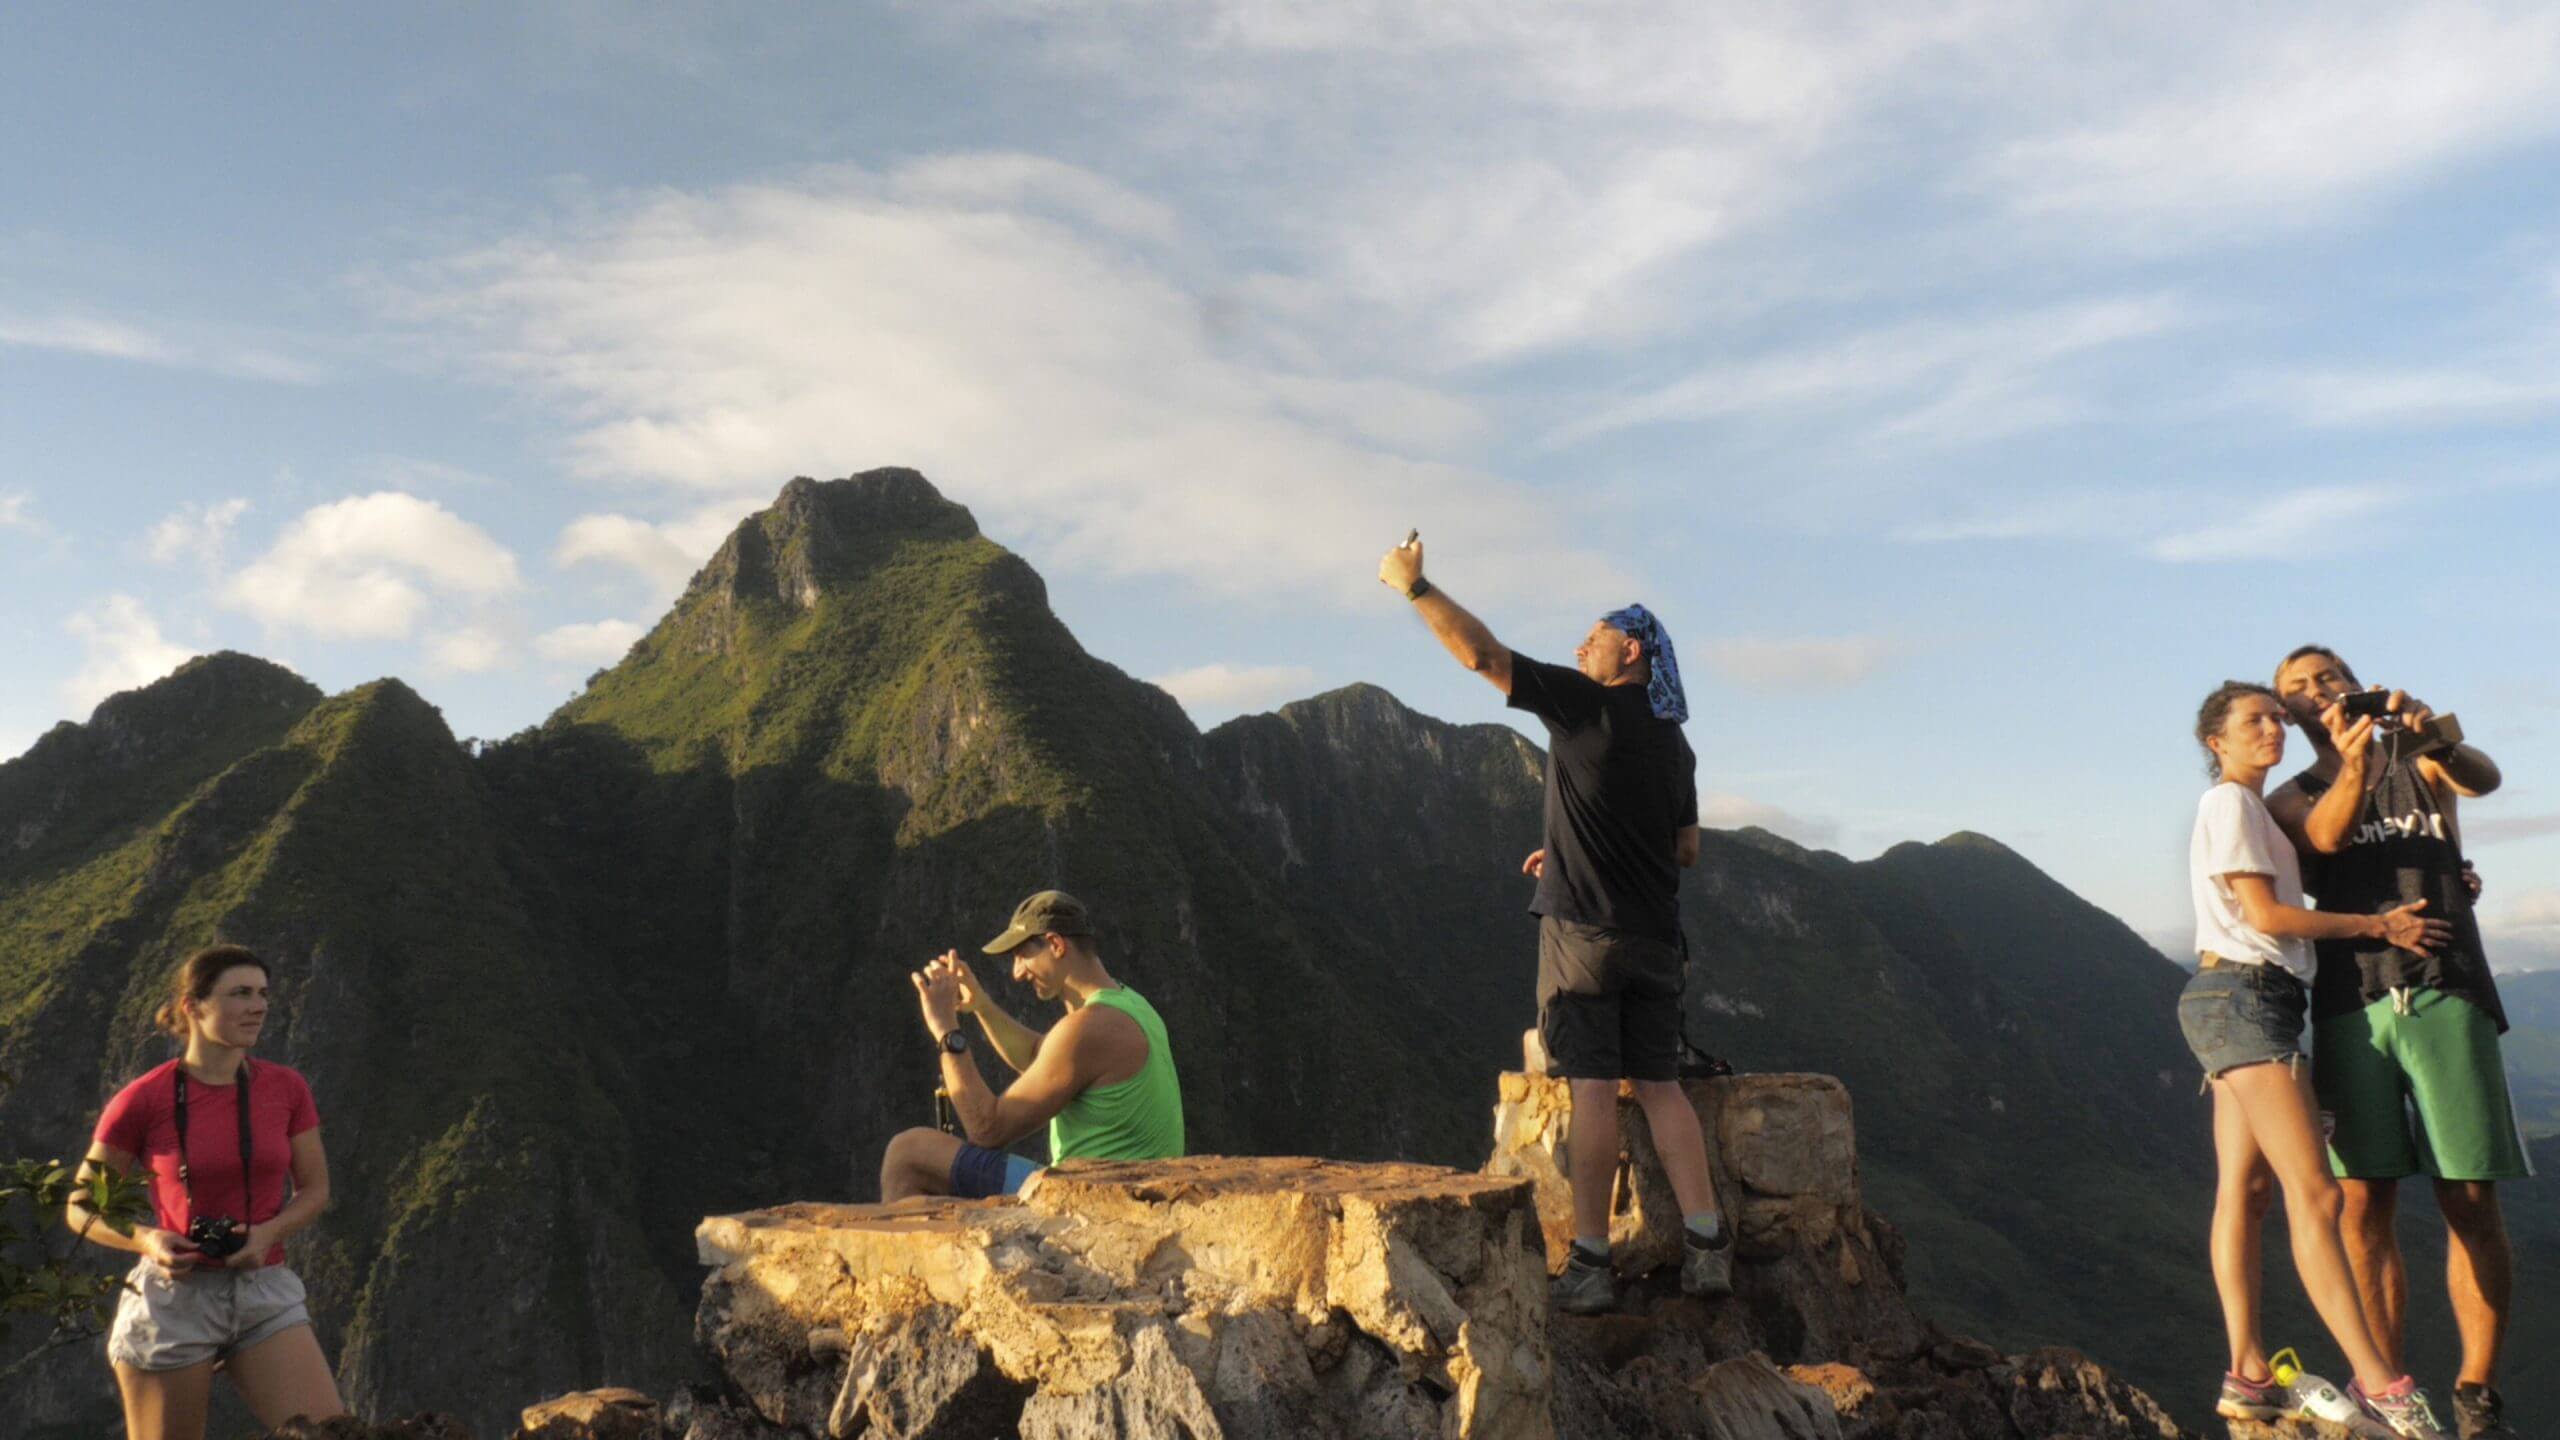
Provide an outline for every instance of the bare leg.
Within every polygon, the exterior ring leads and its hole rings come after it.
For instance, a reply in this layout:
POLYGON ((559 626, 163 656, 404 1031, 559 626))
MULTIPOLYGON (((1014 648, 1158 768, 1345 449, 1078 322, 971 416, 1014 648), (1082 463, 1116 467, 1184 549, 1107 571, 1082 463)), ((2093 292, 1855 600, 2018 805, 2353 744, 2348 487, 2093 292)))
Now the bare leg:
POLYGON ((2494 1182, 2437 1181, 2435 1193, 2448 1225, 2448 1289, 2464 1351, 2458 1383, 2484 1385, 2493 1383, 2511 1307, 2512 1291, 2512 1257, 2494 1182))
POLYGON ((1710 1214, 1717 1210, 1717 1200, 1699 1118, 1683 1087, 1677 1081, 1638 1081, 1634 1083, 1635 1095, 1645 1114, 1654 1145, 1684 1216, 1710 1214))
POLYGON ((1610 1208, 1615 1184, 1620 1145, 1617 1108, 1617 1080, 1570 1079, 1572 1110, 1568 1136, 1568 1162, 1577 1237, 1609 1234, 1610 1208))
POLYGON ((2396 1223, 2399 1188, 2397 1181, 2344 1179, 2339 1182, 2345 1200, 2341 1231, 2368 1325, 2387 1367, 2403 1370, 2407 1284, 2405 1262, 2397 1240, 2396 1223))
POLYGON ((177 1370, 147 1371, 119 1364, 114 1366, 122 1399, 128 1440, 204 1440, 213 1366, 209 1361, 177 1370))
POLYGON ((296 1326, 231 1355, 226 1369, 246 1404, 264 1426, 272 1429, 297 1416, 318 1420, 346 1413, 323 1353, 310 1326, 296 1326))
POLYGON ((922 1195, 948 1195, 951 1165, 962 1143, 955 1137, 933 1129, 917 1127, 896 1134, 884 1151, 880 1181, 881 1200, 886 1203, 922 1195))
POLYGON ((2399 1379, 2400 1369, 2388 1365, 2371 1337, 2338 1231, 2344 1196, 2329 1171, 2318 1121, 2318 1107, 2308 1075, 2297 1065, 2269 1062, 2229 1071, 2216 1084, 2229 1090, 2243 1110, 2250 1129, 2284 1193, 2296 1267, 2307 1294, 2353 1368, 2357 1380, 2369 1391, 2385 1388, 2399 1379))
POLYGON ((2270 1376, 2260 1325, 2263 1223, 2273 1197, 2274 1177, 2248 1127, 2245 1112, 2226 1084, 2214 1085, 2214 1138, 2218 1165, 2216 1199, 2210 1234, 2211 1267, 2223 1308, 2230 1351, 2230 1372, 2253 1381, 2263 1381, 2270 1376))

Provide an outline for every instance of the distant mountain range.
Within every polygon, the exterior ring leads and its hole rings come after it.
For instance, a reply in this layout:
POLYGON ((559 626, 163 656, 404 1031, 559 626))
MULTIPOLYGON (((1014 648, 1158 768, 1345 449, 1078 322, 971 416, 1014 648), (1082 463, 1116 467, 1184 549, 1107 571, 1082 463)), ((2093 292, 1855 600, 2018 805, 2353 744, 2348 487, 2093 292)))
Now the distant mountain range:
MULTIPOLYGON (((1359 685, 1199 732, 1166 694, 1087 654, 1048 609, 1041 579, 911 470, 795 482, 733 534, 652 632, 544 725, 471 753, 396 679, 330 697, 266 661, 217 654, 54 730, 0 772, 0 1065, 22 1081, 0 1104, 0 1155, 71 1149, 114 1087, 165 1053, 146 1018, 173 961, 217 937, 254 945, 279 965, 268 1052, 309 1074, 322 1109, 339 1199, 296 1252, 350 1399, 376 1413, 458 1409, 487 1430, 528 1400, 607 1381, 660 1390, 688 1374, 695 1219, 792 1198, 870 1198, 880 1144, 928 1115, 934 1069, 904 973, 938 949, 983 939, 1028 889, 1060 884, 1097 906, 1106 957, 1168 1017, 1197 1149, 1482 1162, 1493 1086, 1531 1020, 1534 935, 1518 861, 1537 841, 1541 752, 1503 725, 1448 725, 1359 685)), ((1996 841, 1965 833, 1855 863, 1752 830, 1713 833, 1685 888, 1691 1033, 1744 1068, 1827 1070, 1853 1089, 1869 1199, 1910 1236, 1912 1286, 1924 1310, 2003 1344, 2075 1343, 2192 1415, 2222 1356, 2203 1243, 2210 1180, 2205 1108, 2172 1017, 2180 969, 1996 841)), ((2528 1266, 2511 1395, 2521 1414, 2560 1414, 2559 1204, 2522 1186, 2512 1208, 2528 1266)), ((101 1361, 66 1353, 4 1377, 0 1432, 91 1435, 114 1407, 101 1361)), ((2323 1355, 2279 1258, 2270 1275, 2283 1340, 2323 1355)), ((2416 1317, 2440 1386, 2447 1329, 2423 1277, 2416 1317)))

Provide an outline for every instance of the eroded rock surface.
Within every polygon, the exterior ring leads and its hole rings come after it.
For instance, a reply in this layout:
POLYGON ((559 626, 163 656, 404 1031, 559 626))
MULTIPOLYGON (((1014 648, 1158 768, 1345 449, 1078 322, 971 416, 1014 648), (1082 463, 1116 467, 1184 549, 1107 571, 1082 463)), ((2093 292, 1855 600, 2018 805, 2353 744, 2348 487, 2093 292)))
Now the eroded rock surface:
POLYGON ((1544 1273, 1529 1186, 1519 1181, 1411 1165, 1209 1157, 1142 1164, 1071 1164, 1045 1173, 1018 1202, 911 1201, 897 1206, 798 1205, 704 1221, 697 1242, 716 1273, 706 1286, 697 1335, 765 1425, 806 1434, 883 1437, 1192 1435, 1198 1440, 1320 1435, 1407 1437, 1417 1434, 1533 1440, 1552 1435, 1544 1273))
POLYGON ((1677 1291, 1680 1220, 1639 1109, 1624 1098, 1614 1231, 1624 1304, 1592 1318, 1551 1314, 1545 1287, 1572 1228, 1563 1165, 1571 1095, 1563 1082, 1517 1073, 1502 1077, 1493 1158, 1478 1175, 1419 1165, 1208 1157, 1139 1164, 1070 1164, 1045 1173, 1017 1201, 912 1201, 894 1206, 793 1205, 703 1221, 696 1242, 711 1276, 697 1318, 697 1339, 721 1372, 721 1386, 673 1397, 655 1420, 667 1440, 848 1440, 1416 1440, 1664 1440, 1702 1435, 1727 1440, 2186 1440, 2153 1400, 2072 1350, 2014 1356, 1940 1331, 1913 1313, 1901 1289, 1899 1238, 1863 1205, 1848 1092, 1826 1076, 1764 1074, 1690 1083, 1737 1240, 1734 1296, 1705 1303, 1677 1291))

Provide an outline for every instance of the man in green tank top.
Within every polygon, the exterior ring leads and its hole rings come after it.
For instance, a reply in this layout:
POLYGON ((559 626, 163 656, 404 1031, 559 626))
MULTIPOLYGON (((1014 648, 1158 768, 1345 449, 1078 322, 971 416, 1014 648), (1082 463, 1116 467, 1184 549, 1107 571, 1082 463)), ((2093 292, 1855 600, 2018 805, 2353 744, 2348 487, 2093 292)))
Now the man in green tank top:
POLYGON ((1018 906, 1006 930, 981 949, 1011 959, 1014 978, 1065 1007, 1065 1016, 1044 1034, 1024 1026, 991 1000, 968 963, 948 951, 911 976, 928 1030, 938 1047, 944 1084, 965 1139, 920 1126, 894 1136, 883 1157, 880 1194, 885 1202, 923 1194, 975 1198, 1016 1193, 1039 1166, 1004 1149, 1046 1125, 1052 1164, 1078 1159, 1137 1160, 1178 1157, 1185 1152, 1180 1085, 1164 1023, 1147 999, 1113 979, 1094 948, 1094 925, 1084 904, 1054 889, 1033 894, 1018 906), (988 1046, 1019 1075, 1001 1095, 986 1085, 959 1020, 975 1015, 988 1046))

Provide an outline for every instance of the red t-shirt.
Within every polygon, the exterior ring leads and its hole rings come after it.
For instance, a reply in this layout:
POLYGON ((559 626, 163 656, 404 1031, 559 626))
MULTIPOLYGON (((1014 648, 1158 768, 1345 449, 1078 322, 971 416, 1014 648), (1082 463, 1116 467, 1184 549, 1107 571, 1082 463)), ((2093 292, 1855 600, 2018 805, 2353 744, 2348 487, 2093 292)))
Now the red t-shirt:
MULTIPOLYGON (((311 1091, 300 1073, 282 1064, 252 1060, 244 1067, 250 1077, 255 1201, 243 1200, 236 1085, 217 1087, 189 1078, 188 1160, 196 1203, 203 1213, 254 1223, 273 1218, 283 1208, 290 1169, 290 1138, 317 1127, 319 1119, 311 1091)), ((106 1106, 93 1136, 96 1142, 139 1157, 151 1172, 151 1195, 159 1227, 184 1236, 193 1217, 186 1186, 180 1182, 174 1082, 181 1062, 173 1060, 152 1069, 120 1090, 106 1106)), ((282 1245, 269 1250, 264 1264, 283 1263, 282 1245)))

